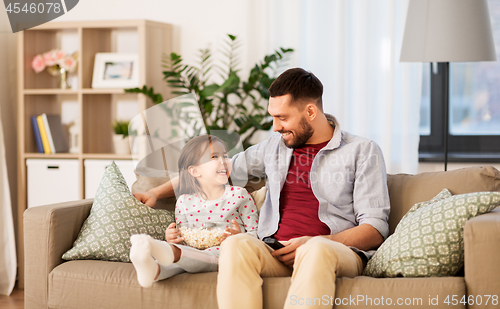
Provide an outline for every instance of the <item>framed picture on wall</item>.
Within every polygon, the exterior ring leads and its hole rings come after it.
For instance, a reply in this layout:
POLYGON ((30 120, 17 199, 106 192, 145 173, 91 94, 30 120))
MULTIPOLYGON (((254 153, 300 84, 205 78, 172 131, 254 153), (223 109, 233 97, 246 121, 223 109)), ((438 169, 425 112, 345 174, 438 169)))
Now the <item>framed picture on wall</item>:
POLYGON ((139 86, 139 58, 137 54, 107 53, 96 53, 95 58, 92 84, 92 88, 131 88, 139 86))

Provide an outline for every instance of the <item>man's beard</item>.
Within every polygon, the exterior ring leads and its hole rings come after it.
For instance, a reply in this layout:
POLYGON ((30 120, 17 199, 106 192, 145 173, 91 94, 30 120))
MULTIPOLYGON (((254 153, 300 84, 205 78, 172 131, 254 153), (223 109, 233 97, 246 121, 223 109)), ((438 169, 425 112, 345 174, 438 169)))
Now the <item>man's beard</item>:
POLYGON ((283 139, 285 146, 289 148, 299 148, 304 146, 309 139, 310 139, 314 132, 313 128, 311 127, 305 118, 303 116, 299 124, 300 130, 296 130, 294 134, 290 131, 278 131, 281 133, 291 133, 293 138, 289 141, 285 141, 287 140, 283 139))

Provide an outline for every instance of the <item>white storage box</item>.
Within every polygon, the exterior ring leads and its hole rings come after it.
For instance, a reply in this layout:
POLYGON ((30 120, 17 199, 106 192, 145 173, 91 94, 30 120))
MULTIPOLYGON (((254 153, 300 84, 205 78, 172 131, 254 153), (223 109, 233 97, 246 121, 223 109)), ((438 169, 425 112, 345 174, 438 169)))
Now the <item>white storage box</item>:
MULTIPOLYGON (((87 159, 84 160, 85 178, 85 198, 91 198, 95 197, 95 195, 105 171, 106 167, 113 162, 113 160, 101 160, 87 159)), ((133 160, 114 160, 119 169, 123 175, 126 181, 129 188, 130 189, 132 185, 136 180, 136 177, 134 171, 134 167, 133 160)))
POLYGON ((61 202, 72 201, 80 199, 80 172, 78 160, 72 159, 26 159, 27 171, 27 190, 28 208, 31 207, 61 202))

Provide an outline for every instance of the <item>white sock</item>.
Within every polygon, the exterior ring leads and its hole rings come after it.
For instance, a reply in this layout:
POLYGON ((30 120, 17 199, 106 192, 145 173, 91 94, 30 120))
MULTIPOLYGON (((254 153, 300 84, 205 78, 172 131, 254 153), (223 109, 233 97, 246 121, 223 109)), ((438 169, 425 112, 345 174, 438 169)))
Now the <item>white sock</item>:
POLYGON ((165 267, 171 265, 174 261, 174 255, 173 250, 170 244, 165 241, 161 241, 150 237, 151 253, 156 260, 158 264, 165 267))
POLYGON ((145 288, 150 287, 153 283, 158 272, 159 266, 153 258, 151 252, 152 252, 151 247, 150 236, 146 235, 132 235, 130 239, 132 244, 130 251, 130 258, 136 270, 137 274, 137 278, 140 285, 145 288))

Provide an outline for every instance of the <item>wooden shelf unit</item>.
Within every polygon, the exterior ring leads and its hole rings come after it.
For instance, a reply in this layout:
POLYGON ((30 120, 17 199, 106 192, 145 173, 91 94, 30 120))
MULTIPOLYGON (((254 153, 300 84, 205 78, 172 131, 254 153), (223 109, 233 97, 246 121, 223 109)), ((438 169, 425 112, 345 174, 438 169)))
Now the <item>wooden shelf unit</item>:
POLYGON ((116 118, 116 98, 126 97, 137 102, 139 113, 152 106, 151 100, 140 94, 124 94, 123 89, 91 89, 95 54, 101 52, 135 53, 139 54, 139 85, 152 86, 167 98, 169 93, 163 80, 162 57, 172 52, 172 25, 144 20, 118 21, 51 22, 18 33, 18 200, 18 247, 19 287, 24 288, 23 212, 27 209, 27 159, 69 159, 78 160, 80 172, 80 198, 84 199, 84 159, 131 159, 131 155, 118 155, 113 153, 111 124, 116 118), (77 112, 75 118, 79 124, 78 153, 58 153, 49 155, 38 153, 31 123, 31 117, 43 113, 61 115, 64 101, 75 102, 77 112), (78 64, 76 74, 78 83, 71 89, 58 89, 58 78, 50 75, 45 71, 36 74, 30 65, 35 55, 55 49, 63 49, 61 37, 72 37, 78 53, 78 64), (123 44, 124 39, 118 39, 124 34, 132 37, 132 43, 123 44))

